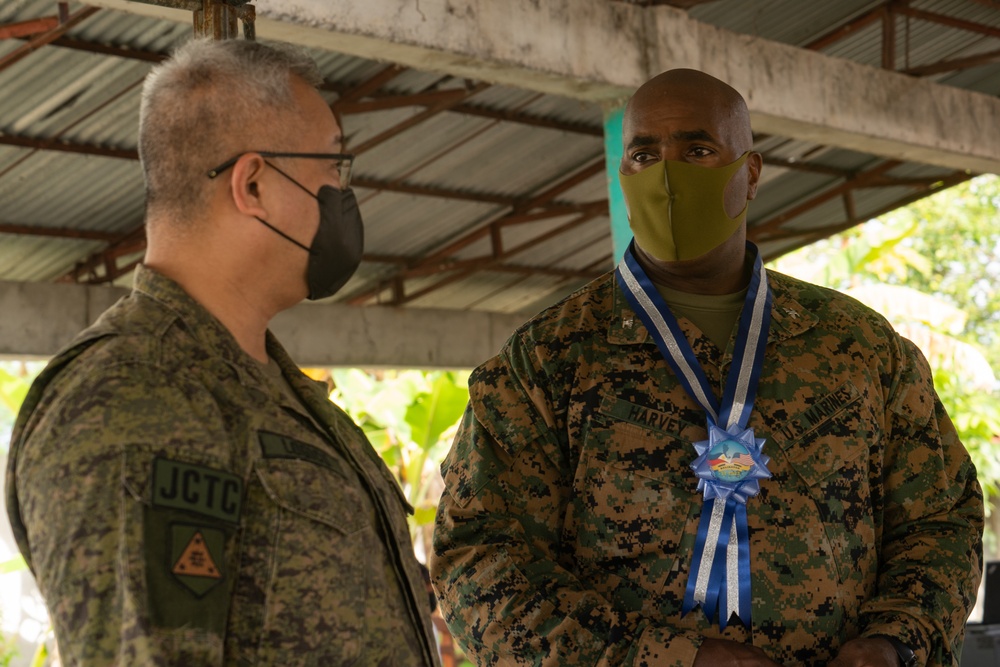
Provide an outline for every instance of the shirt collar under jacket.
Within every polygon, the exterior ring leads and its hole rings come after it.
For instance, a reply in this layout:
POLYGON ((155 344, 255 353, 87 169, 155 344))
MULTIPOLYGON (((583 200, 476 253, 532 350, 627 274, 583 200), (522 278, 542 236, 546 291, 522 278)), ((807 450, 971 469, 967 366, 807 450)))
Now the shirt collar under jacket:
MULTIPOLYGON (((816 316, 800 304, 790 293, 785 284, 786 278, 780 274, 768 270, 768 282, 772 290, 773 301, 772 305, 770 341, 777 342, 798 335, 815 325, 817 321, 816 316)), ((614 282, 612 310, 607 333, 608 343, 620 345, 634 345, 652 341, 641 319, 631 307, 622 292, 622 288, 611 274, 614 282)))

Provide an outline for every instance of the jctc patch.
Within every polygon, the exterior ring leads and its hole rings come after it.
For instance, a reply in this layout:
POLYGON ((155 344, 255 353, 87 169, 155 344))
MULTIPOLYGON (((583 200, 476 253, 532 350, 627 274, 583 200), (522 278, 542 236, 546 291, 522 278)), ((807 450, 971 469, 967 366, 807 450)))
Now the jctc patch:
POLYGON ((225 537, 222 531, 203 526, 197 526, 182 524, 172 524, 171 529, 171 563, 170 570, 176 579, 198 597, 203 596, 223 580, 225 537))
POLYGON ((242 480, 233 474, 210 468, 157 457, 154 462, 153 487, 152 501, 154 506, 184 510, 230 523, 238 523, 242 508, 243 488, 242 480))

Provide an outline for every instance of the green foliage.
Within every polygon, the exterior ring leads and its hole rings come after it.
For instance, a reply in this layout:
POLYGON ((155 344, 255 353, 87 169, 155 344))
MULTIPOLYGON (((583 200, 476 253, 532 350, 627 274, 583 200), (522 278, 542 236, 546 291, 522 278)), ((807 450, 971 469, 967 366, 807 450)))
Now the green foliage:
POLYGON ((14 636, 7 636, 0 633, 0 667, 9 667, 13 664, 13 660, 18 657, 19 653, 15 645, 16 640, 14 636))
POLYGON ((6 574, 27 569, 26 563, 21 555, 18 555, 5 561, 0 562, 0 575, 6 574))
MULTIPOLYGON (((0 667, 8 667, 12 664, 14 659, 19 655, 16 645, 16 638, 13 636, 0 635, 0 667)), ((27 566, 22 556, 18 555, 5 561, 0 562, 0 575, 7 574, 26 569, 27 566)))
POLYGON ((415 541, 421 541, 423 529, 433 525, 440 487, 438 467, 449 447, 455 429, 468 401, 467 373, 435 371, 399 371, 367 372, 356 369, 338 369, 330 372, 335 386, 331 396, 361 427, 400 483, 415 512, 410 522, 415 541))
POLYGON ((0 453, 5 453, 9 445, 9 437, 18 411, 27 393, 34 378, 45 364, 39 362, 0 362, 0 453))
POLYGON ((0 411, 7 419, 14 419, 27 393, 34 374, 29 375, 23 365, 9 362, 0 364, 0 411))
POLYGON ((886 219, 889 224, 917 225, 920 232, 906 238, 900 246, 933 260, 929 271, 909 269, 899 280, 926 293, 938 295, 961 307, 969 316, 960 338, 981 345, 994 370, 1000 369, 1000 302, 996 286, 1000 283, 1000 226, 996 223, 1000 216, 1000 176, 982 176, 892 213, 886 219))
POLYGON ((877 221, 871 221, 863 228, 854 228, 834 237, 820 241, 776 261, 774 265, 778 270, 811 282, 842 290, 860 285, 868 278, 878 281, 892 283, 895 276, 905 275, 909 271, 929 271, 932 264, 929 259, 904 246, 902 242, 919 232, 915 222, 908 226, 896 225, 887 226, 877 221))
POLYGON ((49 656, 49 652, 47 644, 43 642, 38 647, 31 661, 30 667, 43 667, 47 664, 49 656))
POLYGON ((935 387, 967 449, 976 463, 978 474, 988 501, 990 496, 1000 494, 1000 458, 997 453, 1000 448, 1000 404, 995 393, 979 391, 964 385, 956 374, 939 369, 934 374, 935 387))
POLYGON ((405 421, 410 428, 410 440, 414 446, 404 473, 404 480, 413 490, 410 499, 411 504, 423 511, 414 516, 417 525, 426 525, 433 522, 438 499, 427 497, 429 485, 423 482, 428 462, 435 468, 431 474, 437 474, 437 469, 450 444, 450 439, 445 439, 443 435, 453 429, 462 415, 469 398, 468 390, 464 382, 458 384, 454 373, 442 373, 434 377, 430 374, 424 377, 431 383, 429 389, 417 393, 405 410, 405 421), (432 507, 426 507, 427 501, 432 501, 432 507))

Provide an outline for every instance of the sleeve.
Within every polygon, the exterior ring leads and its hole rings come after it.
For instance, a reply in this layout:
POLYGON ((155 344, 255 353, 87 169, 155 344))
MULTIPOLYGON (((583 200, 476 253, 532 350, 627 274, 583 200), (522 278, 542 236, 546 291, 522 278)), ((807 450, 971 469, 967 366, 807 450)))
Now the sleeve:
POLYGON ((910 341, 901 338, 903 347, 901 370, 889 396, 888 432, 883 461, 884 508, 882 540, 877 595, 862 605, 863 635, 883 634, 897 637, 915 649, 921 665, 958 667, 965 623, 974 604, 982 570, 983 497, 973 465, 933 387, 930 369, 922 354, 910 341))
POLYGON ((515 335, 506 351, 479 368, 470 379, 470 401, 452 449, 442 466, 445 485, 435 527, 431 571, 443 614, 453 634, 478 665, 649 665, 686 667, 692 664, 701 641, 699 636, 656 626, 636 614, 619 611, 572 572, 572 556, 560 547, 560 534, 572 489, 573 470, 568 454, 560 443, 546 387, 541 386, 521 343, 515 335))
MULTIPOLYGON (((64 664, 80 665, 135 664, 222 664, 224 627, 229 603, 226 583, 218 587, 234 549, 236 531, 223 522, 188 511, 153 507, 150 489, 157 460, 167 460, 179 473, 205 480, 204 471, 213 470, 204 453, 224 441, 222 421, 205 389, 164 375, 159 368, 131 364, 89 367, 60 375, 48 387, 22 433, 14 477, 27 546, 27 557, 46 602, 64 664), (187 577, 172 577, 179 564, 197 564, 203 570, 187 577)), ((234 476, 223 475, 213 489, 220 499, 234 476)), ((238 503, 235 490, 227 503, 238 503)))

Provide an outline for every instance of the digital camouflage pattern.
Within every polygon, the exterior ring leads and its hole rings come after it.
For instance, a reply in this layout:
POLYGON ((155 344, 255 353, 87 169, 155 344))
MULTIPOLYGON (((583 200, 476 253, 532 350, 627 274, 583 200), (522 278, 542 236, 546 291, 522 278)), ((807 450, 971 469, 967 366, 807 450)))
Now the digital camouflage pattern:
MULTIPOLYGON (((975 469, 934 392, 928 366, 918 350, 875 313, 843 295, 771 272, 768 278, 774 295, 771 331, 751 427, 763 438, 772 476, 748 505, 752 567, 752 632, 737 622, 721 632, 699 609, 680 617, 702 502, 690 464, 696 455, 692 443, 707 438, 703 412, 681 387, 610 273, 539 315, 515 332, 498 356, 479 367, 470 378, 471 402, 442 470, 446 484, 435 529, 431 574, 449 627, 479 665, 620 665, 688 667, 705 637, 753 643, 778 663, 808 667, 824 666, 848 638, 878 634, 898 637, 916 649, 921 665, 957 667, 965 624, 981 575, 983 506, 975 469)), ((732 361, 733 339, 723 354, 685 318, 678 318, 707 376, 720 395, 732 361)))
POLYGON ((64 664, 73 665, 336 665, 429 666, 438 664, 425 585, 411 547, 404 513, 409 509, 398 486, 361 432, 327 397, 325 387, 303 376, 270 333, 267 348, 300 401, 290 397, 240 347, 225 328, 172 281, 139 266, 134 292, 109 310, 51 363, 32 387, 15 427, 7 476, 8 512, 20 547, 47 602, 64 664))

